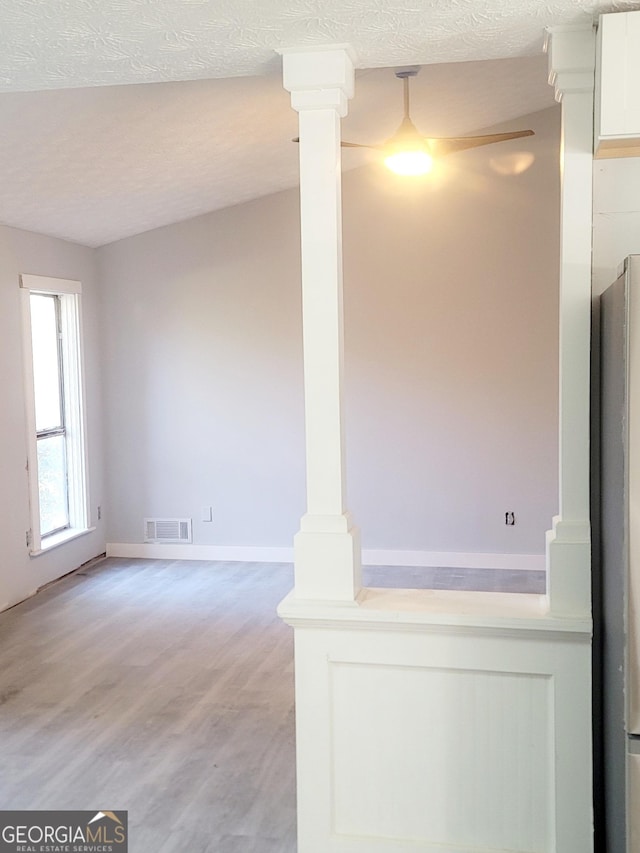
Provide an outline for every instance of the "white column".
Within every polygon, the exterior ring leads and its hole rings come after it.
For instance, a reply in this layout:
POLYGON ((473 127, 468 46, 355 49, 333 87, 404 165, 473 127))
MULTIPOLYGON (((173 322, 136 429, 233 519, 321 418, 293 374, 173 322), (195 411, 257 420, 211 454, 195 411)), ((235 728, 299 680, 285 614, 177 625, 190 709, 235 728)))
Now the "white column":
POLYGON ((340 118, 347 114, 347 101, 354 93, 354 58, 348 46, 330 47, 282 51, 284 86, 291 94, 292 107, 299 113, 302 274, 307 486, 307 512, 302 518, 300 531, 295 538, 295 596, 302 599, 354 601, 360 588, 360 539, 346 508, 344 419, 342 251, 340 118))
POLYGON ((592 222, 593 98, 595 55, 595 36, 592 28, 550 28, 546 47, 549 57, 549 80, 562 107, 561 188, 559 407, 559 512, 547 537, 548 589, 550 612, 558 616, 587 616, 591 613, 589 475, 591 272, 592 222))

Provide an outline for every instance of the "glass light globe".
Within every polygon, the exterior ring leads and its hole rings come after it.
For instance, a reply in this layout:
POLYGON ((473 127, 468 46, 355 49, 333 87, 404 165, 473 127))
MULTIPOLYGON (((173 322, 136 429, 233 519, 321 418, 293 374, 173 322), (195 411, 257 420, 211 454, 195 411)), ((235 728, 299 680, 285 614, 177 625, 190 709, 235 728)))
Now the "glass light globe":
POLYGON ((407 176, 416 176, 425 174, 431 171, 433 163, 433 157, 423 149, 413 150, 397 151, 386 157, 384 161, 386 166, 391 170, 397 174, 407 176))

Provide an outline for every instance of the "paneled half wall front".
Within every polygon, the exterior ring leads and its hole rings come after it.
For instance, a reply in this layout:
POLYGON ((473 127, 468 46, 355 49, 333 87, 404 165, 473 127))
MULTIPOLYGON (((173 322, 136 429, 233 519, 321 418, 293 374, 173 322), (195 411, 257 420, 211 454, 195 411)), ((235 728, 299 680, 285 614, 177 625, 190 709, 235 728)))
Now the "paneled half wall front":
POLYGON ((579 853, 590 848, 590 753, 576 746, 590 740, 589 634, 584 625, 568 621, 552 631, 536 597, 421 591, 409 598, 393 591, 368 591, 356 609, 301 605, 292 597, 281 604, 281 616, 295 627, 298 776, 299 845, 307 853, 499 853, 579 853))

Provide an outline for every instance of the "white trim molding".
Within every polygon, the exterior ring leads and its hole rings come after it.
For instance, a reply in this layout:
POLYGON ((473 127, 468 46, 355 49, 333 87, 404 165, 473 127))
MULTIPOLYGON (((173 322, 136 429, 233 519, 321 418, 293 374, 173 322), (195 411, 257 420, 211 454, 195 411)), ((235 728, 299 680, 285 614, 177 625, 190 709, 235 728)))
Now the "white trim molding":
POLYGON ((293 563, 293 547, 228 546, 222 545, 126 543, 107 543, 106 548, 107 557, 182 560, 193 560, 254 563, 293 563))
MULTIPOLYGON (((545 555, 491 553, 439 552, 408 550, 364 549, 363 554, 363 564, 369 566, 383 566, 393 568, 438 568, 521 570, 545 570, 545 555)), ((160 559, 225 561, 235 562, 292 563, 294 558, 294 549, 290 547, 178 544, 107 543, 107 557, 160 559)))
POLYGON ((40 550, 35 550, 31 549, 30 556, 34 557, 47 553, 53 549, 61 546, 73 540, 95 531, 96 527, 87 527, 89 528, 77 529, 70 528, 60 531, 59 533, 48 536, 44 542, 41 541, 40 550))
POLYGON ((36 556, 51 548, 65 543, 90 530, 89 488, 88 475, 82 321, 82 285, 80 281, 26 274, 21 274, 19 279, 22 319, 22 327, 25 399, 27 434, 27 469, 29 473, 30 533, 27 540, 30 556, 36 556), (66 457, 69 509, 69 527, 44 542, 41 533, 36 420, 31 309, 31 294, 53 294, 60 297, 62 363, 64 415, 66 430, 66 457))

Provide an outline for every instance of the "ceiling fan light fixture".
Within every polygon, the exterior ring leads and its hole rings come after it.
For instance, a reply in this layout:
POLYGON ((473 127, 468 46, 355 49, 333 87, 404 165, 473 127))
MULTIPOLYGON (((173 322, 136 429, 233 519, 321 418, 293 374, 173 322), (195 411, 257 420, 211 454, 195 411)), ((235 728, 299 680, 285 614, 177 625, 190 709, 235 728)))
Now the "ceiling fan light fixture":
MULTIPOLYGON (((404 93, 404 114, 403 119, 395 134, 383 144, 370 144, 341 141, 342 147, 372 149, 383 153, 385 165, 396 174, 404 176, 420 176, 429 173, 433 166, 433 158, 496 143, 534 135, 534 131, 528 130, 471 136, 455 137, 423 137, 410 119, 409 79, 418 73, 418 65, 396 70, 396 77, 402 80, 404 93)), ((519 167, 522 172, 534 161, 530 160, 527 164, 519 167)), ((297 137, 293 142, 300 142, 297 137)))
POLYGON ((385 164, 390 170, 399 175, 406 176, 418 176, 426 174, 431 171, 433 164, 433 158, 423 147, 416 149, 395 151, 384 159, 385 164))
POLYGON ((426 174, 431 171, 433 164, 433 159, 424 140, 411 120, 409 114, 409 101, 408 78, 417 74, 417 68, 402 70, 395 75, 403 79, 404 89, 404 117, 400 126, 392 138, 387 142, 385 147, 388 152, 384 159, 385 165, 396 174, 403 176, 418 176, 426 174))

